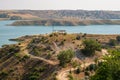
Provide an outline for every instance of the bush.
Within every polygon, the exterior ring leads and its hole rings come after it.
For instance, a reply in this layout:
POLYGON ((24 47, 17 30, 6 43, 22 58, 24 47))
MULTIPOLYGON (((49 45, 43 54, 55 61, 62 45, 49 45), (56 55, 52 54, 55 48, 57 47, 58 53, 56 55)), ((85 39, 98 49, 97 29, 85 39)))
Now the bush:
POLYGON ((80 40, 81 38, 82 37, 78 35, 76 38, 76 40, 80 40))
POLYGON ((113 39, 110 39, 109 44, 111 46, 116 46, 117 45, 117 41, 113 39))
POLYGON ((68 76, 69 80, 74 80, 74 78, 70 73, 68 76))
POLYGON ((76 71, 76 74, 79 74, 81 71, 80 67, 78 67, 76 71))
POLYGON ((32 73, 29 75, 29 76, 28 80, 39 80, 39 78, 40 74, 36 72, 32 73))
POLYGON ((120 41, 120 36, 117 36, 116 39, 119 43, 120 41))
POLYGON ((60 45, 64 45, 64 41, 65 40, 61 41, 60 45))
POLYGON ((47 55, 47 59, 50 59, 52 55, 53 54, 49 53, 47 55))
POLYGON ((8 72, 4 71, 1 71, 0 74, 0 78, 4 78, 4 77, 8 76, 8 72))
POLYGON ((101 44, 99 43, 95 40, 89 39, 87 39, 83 41, 84 47, 85 48, 81 51, 85 54, 83 55, 90 56, 91 56, 95 54, 95 51, 100 51, 101 49, 101 44))
POLYGON ((72 61, 71 63, 72 67, 77 68, 75 67, 80 66, 80 63, 77 61, 72 61))
POLYGON ((87 71, 84 72, 85 76, 90 76, 90 73, 87 71))
POLYGON ((46 70, 46 67, 43 66, 39 67, 34 68, 34 70, 32 71, 43 72, 46 70))
POLYGON ((97 68, 96 64, 91 64, 85 69, 91 71, 93 70, 94 72, 97 68))
POLYGON ((70 50, 62 51, 60 52, 58 56, 57 55, 59 62, 60 60, 60 65, 63 66, 65 66, 65 64, 70 62, 74 56, 74 52, 73 51, 69 49, 70 50))
POLYGON ((47 69, 46 68, 45 66, 39 66, 41 67, 36 67, 31 70, 33 71, 29 73, 27 79, 25 80, 39 80, 40 77, 42 73, 43 72, 47 69))

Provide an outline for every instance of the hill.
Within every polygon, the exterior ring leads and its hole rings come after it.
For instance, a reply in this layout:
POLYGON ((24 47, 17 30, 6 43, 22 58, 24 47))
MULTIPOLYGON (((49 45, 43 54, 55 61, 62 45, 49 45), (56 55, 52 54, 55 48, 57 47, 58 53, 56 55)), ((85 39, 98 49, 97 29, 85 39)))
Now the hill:
POLYGON ((101 11, 93 10, 95 11, 81 10, 0 10, 0 18, 16 19, 19 19, 17 18, 10 18, 14 16, 15 17, 20 17, 22 19, 28 19, 26 20, 35 19, 120 19, 120 11, 101 11))
POLYGON ((106 47, 110 48, 108 44, 110 39, 117 39, 115 38, 119 35, 101 35, 83 34, 67 34, 51 33, 53 34, 42 35, 24 36, 12 40, 21 41, 17 44, 9 45, 3 45, 2 49, 1 47, 0 50, 0 79, 3 80, 44 80, 55 80, 57 79, 62 80, 69 77, 66 76, 70 73, 67 73, 71 70, 74 76, 79 77, 79 79, 85 78, 84 77, 84 71, 81 72, 81 74, 78 74, 74 73, 74 69, 75 71, 77 67, 81 65, 83 68, 84 62, 86 66, 88 66, 93 63, 94 63, 95 58, 97 57, 101 59, 102 55, 103 55, 106 53, 104 49, 104 51, 98 51, 96 55, 95 56, 87 57, 83 54, 81 53, 81 49, 84 48, 82 42, 85 39, 93 39, 97 41, 105 47, 106 47), (70 49, 74 51, 75 52, 75 56, 73 57, 71 62, 69 63, 64 67, 60 66, 59 64, 59 60, 57 59, 57 55, 59 55, 61 51, 67 50, 70 49), (83 62, 83 58, 85 58, 84 60, 83 62))

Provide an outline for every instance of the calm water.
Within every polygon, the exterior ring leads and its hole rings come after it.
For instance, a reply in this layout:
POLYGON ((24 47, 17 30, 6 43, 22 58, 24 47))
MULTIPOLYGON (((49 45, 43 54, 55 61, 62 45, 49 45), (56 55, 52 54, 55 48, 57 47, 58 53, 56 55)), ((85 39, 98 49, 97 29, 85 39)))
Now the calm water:
MULTIPOLYGON (((15 21, 0 21, 0 46, 5 44, 9 44, 16 43, 8 40, 9 39, 14 38, 26 35, 39 34, 51 33, 52 31, 52 26, 47 27, 45 26, 17 26, 19 27, 13 26, 7 26, 5 25, 10 24, 15 21)), ((65 27, 66 26, 59 26, 53 28, 56 30, 65 30, 69 33, 83 33, 98 34, 120 34, 120 25, 91 25, 89 26, 72 26, 74 27, 69 26, 65 27)))

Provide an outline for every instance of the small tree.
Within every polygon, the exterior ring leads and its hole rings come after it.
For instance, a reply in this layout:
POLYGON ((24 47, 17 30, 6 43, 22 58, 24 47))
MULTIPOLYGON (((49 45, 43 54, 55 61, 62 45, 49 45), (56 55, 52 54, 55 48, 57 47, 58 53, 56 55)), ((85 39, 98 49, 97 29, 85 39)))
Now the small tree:
POLYGON ((96 50, 99 51, 101 50, 101 44, 99 43, 95 40, 89 39, 87 39, 83 41, 84 47, 85 48, 81 51, 85 54, 83 55, 89 56, 94 55, 94 54, 96 50))
POLYGON ((74 56, 74 51, 73 51, 69 49, 70 50, 63 51, 62 50, 58 56, 58 61, 59 59, 60 63, 61 66, 65 66, 66 63, 69 63, 74 56))

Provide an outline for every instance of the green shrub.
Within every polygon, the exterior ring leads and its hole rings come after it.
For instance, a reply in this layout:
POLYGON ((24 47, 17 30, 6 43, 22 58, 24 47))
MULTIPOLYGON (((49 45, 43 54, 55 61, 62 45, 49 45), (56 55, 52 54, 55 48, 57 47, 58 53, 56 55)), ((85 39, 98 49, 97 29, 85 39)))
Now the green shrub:
POLYGON ((85 76, 90 76, 90 75, 89 71, 86 71, 84 72, 85 76))
POLYGON ((79 66, 76 70, 76 74, 78 74, 82 71, 81 70, 79 66))
POLYGON ((73 51, 69 49, 70 50, 62 51, 60 52, 58 56, 57 55, 59 62, 60 60, 60 65, 63 66, 65 66, 65 64, 70 62, 74 56, 74 52, 73 51))
POLYGON ((14 56, 18 58, 22 58, 21 57, 19 53, 15 53, 14 56))
POLYGON ((28 78, 28 80, 39 80, 39 78, 40 74, 36 72, 33 72, 32 74, 31 72, 28 78))
POLYGON ((2 77, 3 78, 7 76, 8 76, 8 72, 4 71, 1 71, 0 74, 0 79, 2 77))
POLYGON ((76 38, 76 40, 80 40, 81 38, 82 37, 78 35, 76 38))
POLYGON ((113 39, 110 39, 109 44, 111 46, 116 46, 117 45, 117 41, 113 39))
POLYGON ((88 71, 95 71, 97 69, 97 65, 95 64, 91 64, 85 69, 88 71))
POLYGON ((72 67, 77 68, 75 67, 80 66, 80 64, 76 61, 72 61, 71 63, 72 67))
POLYGON ((38 67, 36 67, 32 70, 35 72, 44 72, 46 69, 46 67, 42 66, 38 67))
POLYGON ((120 36, 117 36, 116 39, 119 43, 120 41, 120 36))
POLYGON ((85 54, 83 55, 90 56, 91 56, 95 54, 95 51, 100 51, 101 49, 101 44, 99 43, 95 40, 89 39, 87 39, 83 41, 84 47, 85 48, 81 51, 85 54))

